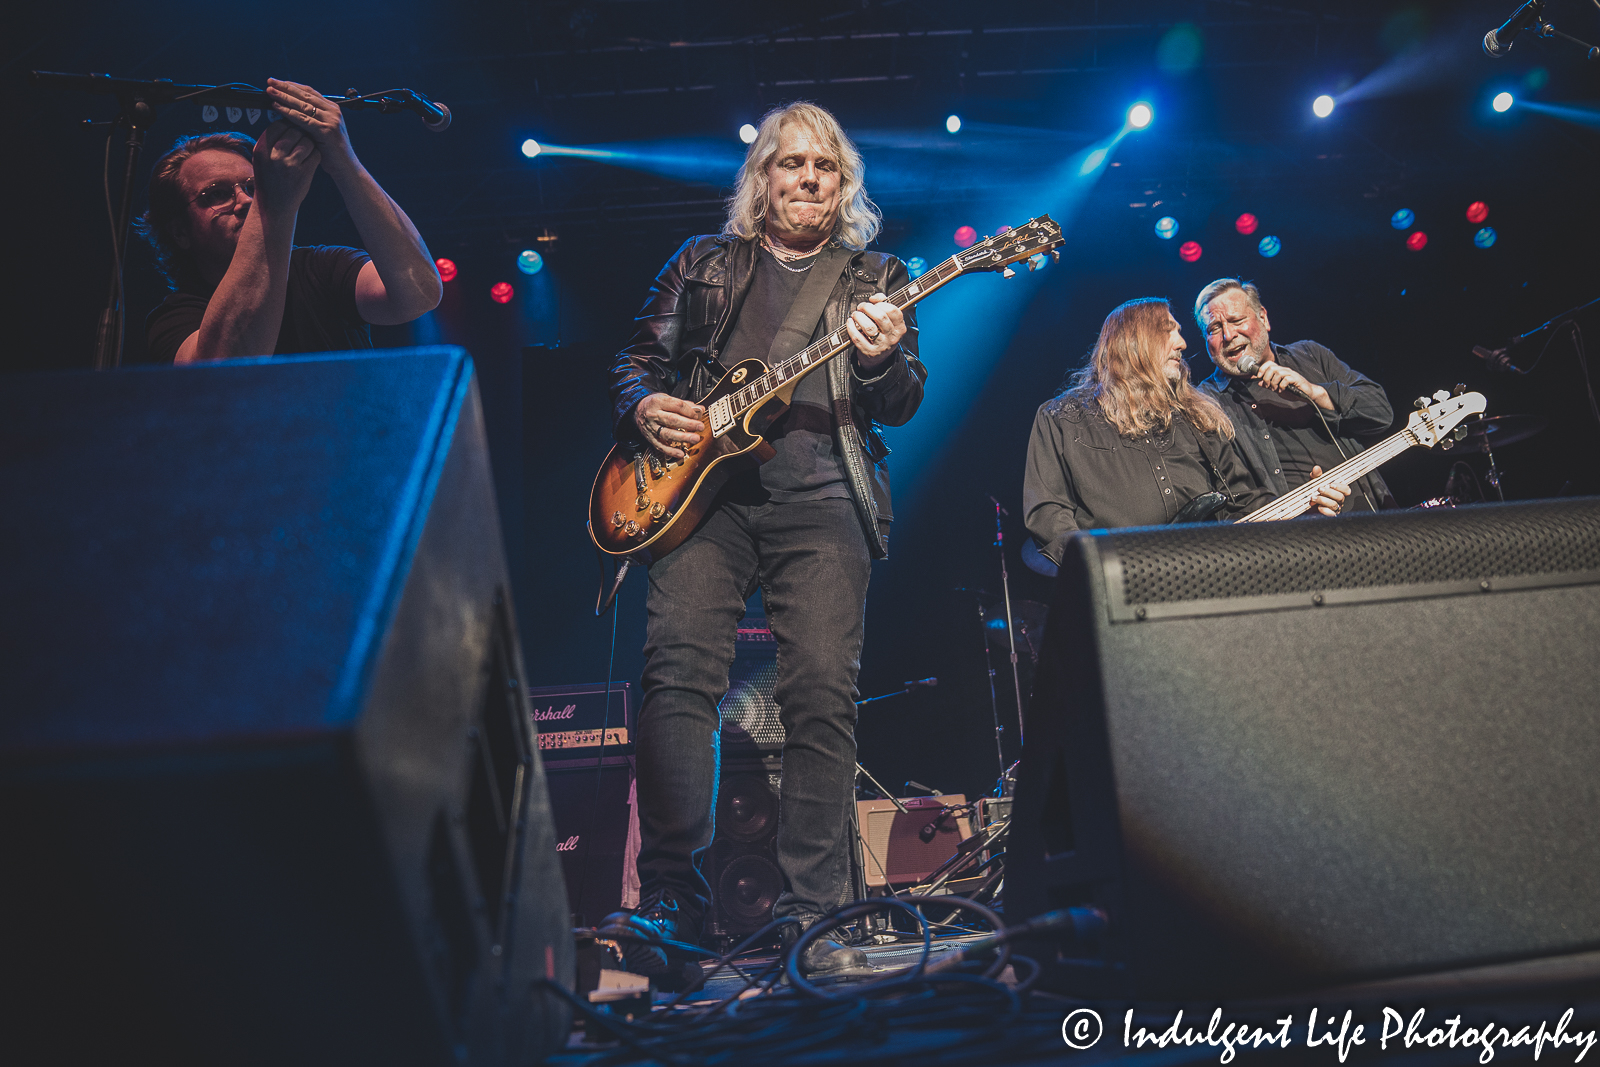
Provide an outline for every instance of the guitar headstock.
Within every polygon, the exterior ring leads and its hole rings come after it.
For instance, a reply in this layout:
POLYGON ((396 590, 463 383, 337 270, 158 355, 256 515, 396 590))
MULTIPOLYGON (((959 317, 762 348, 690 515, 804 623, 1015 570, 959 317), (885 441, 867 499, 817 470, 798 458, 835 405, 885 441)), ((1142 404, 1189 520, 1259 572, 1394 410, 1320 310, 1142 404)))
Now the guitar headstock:
POLYGON ((958 253, 953 258, 961 272, 995 271, 1002 272, 1007 277, 1014 275, 1011 264, 1030 259, 1029 270, 1035 269, 1041 262, 1032 258, 1049 252, 1059 260, 1059 253, 1052 251, 1064 241, 1060 226, 1047 215, 1041 215, 1016 228, 1007 230, 985 239, 958 253))
POLYGON ((1481 393, 1469 392, 1454 396, 1441 390, 1434 394, 1432 404, 1428 404, 1428 398, 1420 398, 1416 403, 1417 408, 1408 418, 1407 427, 1420 445, 1431 448, 1440 442, 1470 416, 1482 414, 1486 409, 1486 400, 1481 393))

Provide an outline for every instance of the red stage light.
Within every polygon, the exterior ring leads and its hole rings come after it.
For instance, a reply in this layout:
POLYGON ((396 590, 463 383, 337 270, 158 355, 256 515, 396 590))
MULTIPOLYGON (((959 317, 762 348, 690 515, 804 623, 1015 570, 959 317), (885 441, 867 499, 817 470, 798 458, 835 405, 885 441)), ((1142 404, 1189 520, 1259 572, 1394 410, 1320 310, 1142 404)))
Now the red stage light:
POLYGON ((1466 212, 1467 219, 1474 224, 1481 224, 1486 220, 1489 214, 1489 209, 1487 204, 1481 201, 1477 201, 1469 205, 1466 212))
POLYGON ((1258 227, 1258 220, 1253 214, 1247 213, 1239 215, 1235 222, 1236 230, 1243 235, 1249 235, 1254 233, 1258 227))
POLYGON ((454 279, 457 275, 457 268, 454 262, 447 258, 440 258, 436 260, 436 266, 443 282, 448 282, 454 279))
POLYGON ((1420 251, 1428 244, 1428 238, 1425 232, 1418 230, 1412 233, 1407 237, 1406 242, 1407 247, 1413 251, 1420 251))
POLYGON ((1179 256, 1183 261, 1191 263, 1198 261, 1201 257, 1202 253, 1202 247, 1198 242, 1192 241, 1188 241, 1181 245, 1179 249, 1179 256))
POLYGON ((510 283, 504 282, 499 282, 494 285, 490 291, 491 298, 498 303, 505 304, 510 302, 514 294, 514 288, 510 283))
POLYGON ((954 241, 957 246, 961 248, 967 248, 976 242, 977 236, 976 230, 971 226, 962 226, 955 231, 954 236, 954 241))

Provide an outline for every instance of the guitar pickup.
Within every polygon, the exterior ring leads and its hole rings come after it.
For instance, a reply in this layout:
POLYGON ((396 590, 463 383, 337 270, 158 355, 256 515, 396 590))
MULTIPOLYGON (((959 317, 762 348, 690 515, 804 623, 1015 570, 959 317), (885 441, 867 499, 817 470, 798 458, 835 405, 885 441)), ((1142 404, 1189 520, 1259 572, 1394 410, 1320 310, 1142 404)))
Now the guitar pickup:
POLYGON ((713 436, 721 436, 732 427, 734 420, 730 398, 725 396, 709 405, 708 413, 713 436))

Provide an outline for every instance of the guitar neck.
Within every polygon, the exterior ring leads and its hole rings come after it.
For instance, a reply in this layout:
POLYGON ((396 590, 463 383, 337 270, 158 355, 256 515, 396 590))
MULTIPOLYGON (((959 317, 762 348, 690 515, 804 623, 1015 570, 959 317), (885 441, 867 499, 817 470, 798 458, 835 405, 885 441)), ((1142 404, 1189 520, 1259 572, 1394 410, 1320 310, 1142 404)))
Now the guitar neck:
POLYGON ((1292 490, 1271 503, 1237 520, 1239 523, 1282 520, 1296 517, 1304 513, 1311 502, 1324 488, 1334 485, 1353 485, 1355 481, 1401 453, 1421 443, 1409 428, 1382 441, 1304 485, 1292 490))
MULTIPOLYGON (((841 326, 795 355, 777 364, 729 396, 734 412, 738 417, 764 402, 779 390, 793 383, 853 346, 846 327, 841 326)), ((964 272, 953 257, 887 296, 890 302, 902 310, 911 307, 964 272)))

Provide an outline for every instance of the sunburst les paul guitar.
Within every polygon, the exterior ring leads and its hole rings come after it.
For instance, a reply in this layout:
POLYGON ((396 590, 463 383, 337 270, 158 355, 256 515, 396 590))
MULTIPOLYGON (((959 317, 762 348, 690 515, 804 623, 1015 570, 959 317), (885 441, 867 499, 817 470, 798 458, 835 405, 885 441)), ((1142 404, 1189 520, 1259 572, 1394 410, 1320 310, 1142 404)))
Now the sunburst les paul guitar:
MULTIPOLYGON (((710 506, 718 490, 732 473, 770 459, 773 450, 762 435, 786 408, 798 381, 854 346, 843 326, 771 368, 761 359, 749 358, 732 367, 699 403, 705 410, 698 444, 684 448, 684 459, 671 459, 644 445, 619 444, 611 450, 595 478, 589 505, 589 533, 600 550, 610 555, 647 563, 664 556, 688 538, 710 506)), ((1060 226, 1045 215, 974 244, 887 296, 898 308, 909 308, 963 274, 1000 271, 1008 278, 1015 274, 1010 265, 1026 260, 1032 270, 1063 241, 1060 226)))

